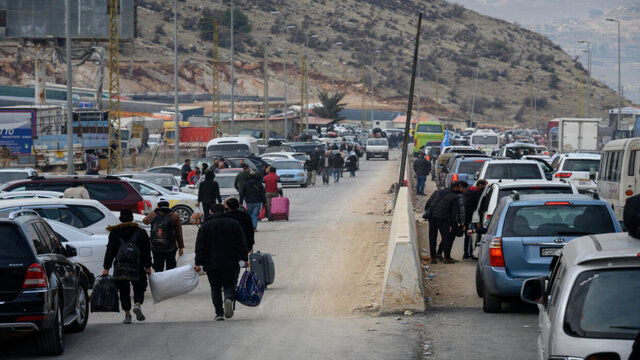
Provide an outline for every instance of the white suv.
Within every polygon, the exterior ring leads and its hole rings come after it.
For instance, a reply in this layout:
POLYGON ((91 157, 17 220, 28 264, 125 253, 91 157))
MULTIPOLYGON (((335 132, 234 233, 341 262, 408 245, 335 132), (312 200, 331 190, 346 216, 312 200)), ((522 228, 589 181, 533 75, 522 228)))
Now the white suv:
POLYGON ((597 179, 597 170, 599 169, 601 154, 576 153, 562 155, 558 163, 558 167, 553 179, 555 181, 565 180, 574 184, 580 192, 585 192, 588 190, 597 190, 597 185, 590 177, 591 172, 597 179))
POLYGON ((370 160, 370 158, 379 157, 383 158, 388 161, 389 157, 389 146, 387 138, 368 138, 366 145, 366 160, 370 160))
POLYGON ((518 180, 548 180, 542 168, 536 160, 493 160, 484 162, 484 163, 478 173, 477 179, 485 179, 489 184, 493 183, 518 180))
POLYGON ((537 358, 541 360, 551 359, 555 360, 610 359, 629 359, 634 342, 640 330, 640 262, 637 257, 640 252, 640 240, 632 237, 626 233, 611 233, 585 236, 572 240, 562 249, 561 254, 552 261, 550 276, 525 280, 521 289, 521 298, 527 302, 538 304, 539 310, 539 333, 537 343, 537 358))
POLYGON ((18 180, 26 179, 32 177, 38 176, 37 171, 32 168, 26 167, 24 168, 10 168, 0 169, 0 184, 11 181, 18 180))

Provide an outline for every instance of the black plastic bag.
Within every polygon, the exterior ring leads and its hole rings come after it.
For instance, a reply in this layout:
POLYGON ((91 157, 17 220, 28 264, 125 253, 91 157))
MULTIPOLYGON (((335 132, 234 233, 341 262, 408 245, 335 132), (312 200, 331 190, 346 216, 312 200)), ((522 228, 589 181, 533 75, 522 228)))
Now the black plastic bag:
POLYGON ((118 297, 118 291, 115 280, 109 275, 104 275, 98 277, 95 281, 91 297, 91 312, 120 312, 118 297))

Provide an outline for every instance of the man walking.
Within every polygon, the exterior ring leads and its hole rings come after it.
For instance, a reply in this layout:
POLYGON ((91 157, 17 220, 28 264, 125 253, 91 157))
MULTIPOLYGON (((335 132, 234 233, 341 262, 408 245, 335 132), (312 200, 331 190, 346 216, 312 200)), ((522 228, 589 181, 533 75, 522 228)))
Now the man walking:
MULTIPOLYGON (((488 183, 485 179, 479 179, 464 195, 465 220, 467 230, 472 226, 471 222, 473 214, 477 207, 481 196, 488 183)), ((473 255, 473 246, 470 233, 465 233, 464 244, 464 253, 463 260, 477 260, 478 258, 473 255)))
POLYGON ((329 181, 333 160, 331 156, 330 157, 330 152, 326 152, 322 157, 320 163, 320 167, 322 175, 323 183, 323 185, 329 185, 329 181))
POLYGON ((443 263, 455 263, 456 261, 451 258, 452 232, 454 226, 459 225, 455 223, 459 218, 458 187, 458 182, 454 182, 449 188, 439 190, 433 193, 425 205, 425 212, 430 211, 429 218, 429 241, 431 260, 433 264, 437 263, 437 258, 441 256, 436 254, 437 240, 438 232, 440 233, 441 239, 440 247, 444 254, 443 263))
POLYGON ((147 275, 151 273, 151 269, 152 263, 149 238, 145 230, 139 228, 137 223, 133 222, 133 215, 130 209, 125 209, 120 212, 120 218, 121 224, 107 227, 110 232, 104 259, 102 275, 109 275, 109 270, 116 260, 115 266, 126 266, 132 268, 137 268, 137 280, 116 280, 116 284, 119 290, 121 306, 125 313, 124 324, 131 324, 132 318, 130 311, 131 305, 130 289, 133 285, 134 299, 134 304, 133 311, 138 321, 144 321, 145 317, 141 310, 147 285, 147 275), (128 251, 124 250, 120 251, 122 246, 126 246, 128 242, 134 246, 124 249, 134 249, 128 251))
POLYGON ((219 184, 214 180, 215 176, 214 172, 209 171, 205 172, 205 179, 200 184, 198 191, 198 200, 195 207, 199 207, 201 202, 203 207, 204 217, 209 216, 211 206, 216 203, 222 203, 222 200, 219 188, 219 184))
POLYGON ((181 168, 181 180, 180 187, 188 185, 188 177, 192 170, 190 166, 190 159, 186 159, 182 167, 181 168))
POLYGON ((66 189, 63 194, 63 198, 82 199, 90 199, 89 191, 85 188, 84 184, 78 181, 74 181, 72 184, 72 187, 66 189))
POLYGON ((275 171, 278 170, 274 167, 270 167, 269 173, 265 176, 263 180, 264 181, 266 204, 266 210, 265 214, 268 219, 271 220, 271 202, 274 197, 279 197, 278 188, 278 184, 279 178, 275 171))
POLYGON ((258 217, 262 206, 266 206, 266 201, 265 190, 257 175, 251 174, 244 183, 239 193, 241 203, 246 203, 247 210, 252 218, 254 229, 257 229, 258 217))
POLYGON ((211 209, 213 213, 200 228, 197 235, 195 250, 196 255, 194 268, 198 273, 202 266, 206 272, 211 289, 211 296, 215 311, 215 320, 220 321, 231 318, 234 314, 233 305, 235 290, 241 262, 248 266, 248 250, 241 226, 237 221, 224 215, 224 206, 216 203, 211 209))
POLYGON ((153 254, 153 271, 158 272, 172 269, 176 267, 176 250, 181 257, 183 254, 184 245, 181 221, 179 215, 172 211, 169 207, 169 201, 164 197, 159 197, 156 209, 148 214, 143 220, 144 224, 151 225, 151 247, 153 254))
POLYGON ((248 179, 251 174, 249 165, 247 164, 243 164, 242 167, 243 170, 236 175, 236 177, 234 181, 234 186, 238 192, 243 186, 244 182, 248 179))
POLYGON ((227 210, 225 216, 233 219, 239 222, 243 231, 243 234, 245 238, 248 252, 250 253, 253 251, 253 247, 255 243, 255 233, 251 216, 245 211, 240 206, 238 199, 231 197, 227 199, 224 204, 227 210))
POLYGON ((304 164, 304 169, 306 172, 306 184, 307 186, 311 185, 315 185, 315 173, 316 165, 311 159, 307 159, 304 164))
POLYGON ((417 179, 416 190, 417 195, 425 195, 424 190, 425 188, 426 178, 429 174, 431 170, 431 165, 429 161, 425 157, 424 152, 419 152, 418 157, 414 162, 414 170, 417 179))
POLYGON ((334 180, 334 183, 338 183, 341 176, 342 171, 344 164, 344 158, 343 160, 342 155, 340 152, 336 152, 333 156, 332 168, 332 172, 334 180))

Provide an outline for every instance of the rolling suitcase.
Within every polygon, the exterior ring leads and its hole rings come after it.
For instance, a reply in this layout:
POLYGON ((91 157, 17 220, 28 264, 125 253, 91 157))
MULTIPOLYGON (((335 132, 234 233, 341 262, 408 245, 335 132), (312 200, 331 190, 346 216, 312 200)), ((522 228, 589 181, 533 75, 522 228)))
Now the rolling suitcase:
POLYGON ((275 274, 275 268, 272 256, 268 253, 262 253, 259 251, 250 254, 250 269, 263 283, 266 287, 274 282, 275 274))
POLYGON ((273 220, 287 220, 288 222, 289 216, 289 209, 290 205, 289 198, 285 197, 276 197, 271 199, 271 216, 273 220))

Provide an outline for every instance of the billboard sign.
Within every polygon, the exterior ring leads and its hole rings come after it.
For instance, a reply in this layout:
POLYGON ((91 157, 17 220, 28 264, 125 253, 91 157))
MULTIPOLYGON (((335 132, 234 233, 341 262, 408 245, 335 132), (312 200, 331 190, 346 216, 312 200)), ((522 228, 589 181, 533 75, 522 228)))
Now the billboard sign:
POLYGON ((6 111, 0 112, 0 146, 5 145, 11 150, 12 154, 32 154, 33 142, 33 131, 35 119, 35 111, 18 111, 6 111))

